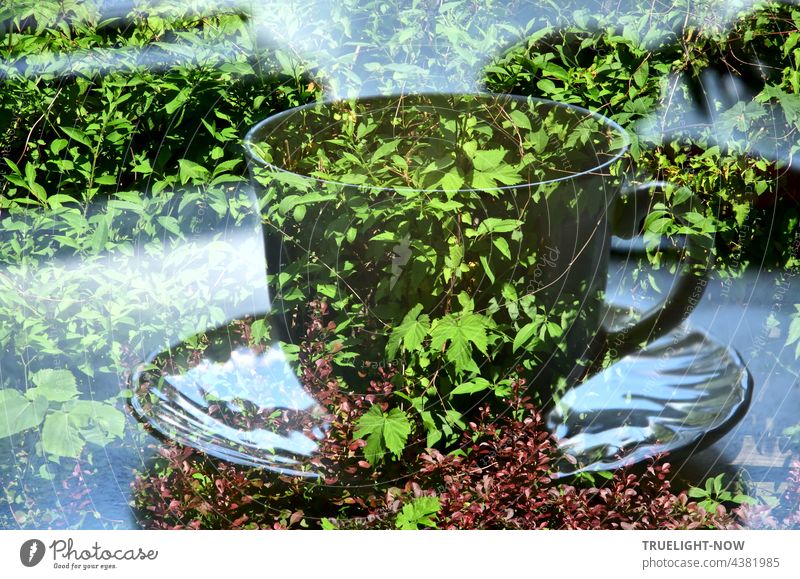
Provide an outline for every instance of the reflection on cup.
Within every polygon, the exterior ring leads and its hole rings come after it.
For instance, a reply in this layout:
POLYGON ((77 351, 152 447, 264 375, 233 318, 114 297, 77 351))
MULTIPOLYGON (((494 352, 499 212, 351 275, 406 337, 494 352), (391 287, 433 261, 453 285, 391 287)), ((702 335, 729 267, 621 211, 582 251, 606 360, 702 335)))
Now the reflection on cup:
POLYGON ((696 305, 706 285, 702 275, 687 275, 665 302, 638 323, 618 331, 606 330, 604 320, 609 239, 614 232, 630 233, 640 221, 657 184, 635 188, 625 185, 629 167, 627 134, 614 122, 589 110, 544 100, 503 95, 437 95, 396 96, 311 104, 277 114, 254 127, 246 137, 247 152, 266 227, 271 290, 274 297, 271 328, 275 338, 290 344, 303 336, 306 303, 319 298, 328 301, 338 349, 345 353, 336 369, 347 387, 359 392, 370 379, 368 368, 389 367, 400 369, 410 391, 436 390, 443 399, 487 382, 496 392, 511 381, 523 380, 544 407, 585 373, 593 360, 630 349, 671 329, 696 305))

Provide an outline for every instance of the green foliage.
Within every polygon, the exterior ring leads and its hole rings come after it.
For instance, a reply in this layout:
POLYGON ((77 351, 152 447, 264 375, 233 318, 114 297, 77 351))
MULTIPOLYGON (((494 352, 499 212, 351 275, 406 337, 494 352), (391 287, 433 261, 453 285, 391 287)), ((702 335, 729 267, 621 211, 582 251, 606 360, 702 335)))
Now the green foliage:
POLYGON ((68 413, 61 411, 56 411, 49 414, 46 419, 42 429, 42 443, 44 448, 48 453, 58 457, 70 457, 75 458, 79 456, 84 446, 84 442, 78 431, 77 426, 68 413))
POLYGON ((52 402, 66 402, 78 396, 78 391, 75 376, 68 370, 42 369, 31 376, 31 381, 36 387, 28 390, 26 396, 32 399, 36 397, 41 396, 52 402))
POLYGON ((418 351, 427 337, 431 329, 429 316, 425 314, 420 315, 423 308, 422 304, 417 304, 407 313, 400 324, 392 330, 390 337, 387 343, 386 350, 387 356, 394 358, 402 344, 403 350, 410 352, 418 351))
POLYGON ((447 359, 454 364, 455 371, 459 373, 479 371, 472 355, 473 347, 485 355, 487 354, 487 321, 483 316, 469 312, 455 314, 448 314, 435 322, 431 329, 431 347, 435 350, 445 350, 447 359))
POLYGON ((800 445, 800 423, 799 423, 792 426, 785 428, 782 432, 783 435, 789 437, 791 444, 796 445, 800 445))
POLYGON ((393 408, 386 413, 378 406, 374 406, 358 420, 355 438, 362 438, 368 441, 363 453, 371 465, 375 465, 383 461, 387 449, 398 459, 404 451, 407 440, 413 428, 406 412, 398 408, 393 408))
MULTIPOLYGON (((118 397, 93 397, 95 376, 127 388, 124 375, 153 336, 185 336, 226 321, 217 297, 243 301, 248 289, 222 283, 218 296, 205 295, 206 311, 192 311, 192 300, 161 304, 156 297, 215 272, 246 249, 227 244, 214 226, 216 260, 191 260, 196 244, 137 281, 111 273, 125 271, 143 240, 155 264, 165 256, 161 240, 189 240, 204 229, 200 213, 217 226, 238 226, 248 215, 249 201, 235 192, 248 179, 240 143, 243 131, 270 114, 319 99, 321 84, 292 53, 262 46, 249 19, 237 9, 222 6, 210 14, 201 2, 144 2, 142 8, 101 22, 101 2, 21 0, 0 5, 0 78, 0 348, 5 379, 0 390, 0 438, 24 438, 44 460, 84 456, 88 445, 101 446, 122 440, 126 426, 118 397)), ((506 396, 514 377, 491 372, 505 348, 535 369, 538 353, 551 351, 578 314, 567 305, 554 313, 522 288, 526 275, 509 280, 507 271, 535 267, 535 258, 522 251, 520 215, 486 215, 482 203, 503 187, 538 178, 559 167, 559 157, 548 158, 550 138, 586 139, 586 132, 536 126, 517 109, 499 126, 521 140, 529 155, 516 155, 513 143, 500 143, 468 114, 436 119, 419 133, 435 128, 458 147, 439 149, 430 141, 372 140, 377 125, 354 121, 327 142, 309 161, 312 176, 412 190, 391 199, 305 191, 297 181, 260 198, 265 226, 296 236, 329 215, 319 252, 269 278, 279 290, 276 313, 297 311, 315 295, 323 295, 337 312, 335 371, 364 369, 359 332, 383 336, 375 357, 396 362, 398 398, 391 407, 375 404, 360 417, 354 437, 366 440, 365 456, 372 465, 399 460, 413 434, 425 432, 425 445, 454 445, 468 424, 472 395, 506 396), (346 284, 375 271, 390 272, 360 301, 346 295, 346 284), (370 310, 394 294, 405 301, 370 310), (331 260, 325 251, 345 255, 350 247, 350 259, 331 260), (316 276, 320 283, 306 288, 302 276, 316 276), (375 267, 364 273, 354 255, 375 267), (490 299, 476 304, 476 287, 490 299), (386 324, 365 322, 365 311, 386 324), (479 191, 471 195, 455 195, 469 186, 479 191)), ((677 88, 662 81, 674 74, 698 78, 703 70, 721 62, 736 76, 738 63, 757 58, 766 64, 765 86, 751 102, 715 105, 728 146, 720 147, 711 133, 630 144, 643 176, 669 179, 679 185, 666 204, 655 207, 646 224, 648 239, 689 231, 718 236, 720 268, 740 269, 757 256, 778 267, 796 264, 797 200, 780 164, 752 154, 746 137, 776 115, 788 127, 787 141, 800 126, 800 18, 796 7, 767 4, 741 19, 731 32, 690 27, 672 36, 687 15, 680 1, 672 12, 607 16, 580 10, 567 15, 573 26, 544 28, 485 71, 489 90, 539 96, 586 106, 611 117, 634 134, 638 122, 672 101, 677 88), (677 221, 670 209, 690 189, 704 201, 690 213, 689 225, 677 221)), ((365 65, 383 90, 422 78, 438 65, 431 58, 416 66, 419 47, 446 38, 444 75, 460 74, 457 62, 477 64, 507 31, 484 20, 486 13, 476 3, 445 2, 426 26, 415 26, 432 7, 413 1, 387 39, 380 30, 386 3, 357 1, 366 15, 356 28, 346 16, 350 1, 335 4, 326 39, 340 29, 355 46, 380 46, 391 67, 376 60, 365 65)), ((405 506, 396 521, 401 529, 435 525, 436 498, 422 497, 405 506)), ((694 493, 710 510, 722 502, 742 502, 715 478, 694 493)), ((351 60, 340 59, 324 80, 343 79, 361 87, 351 60)), ((785 343, 800 357, 800 306, 785 343)), ((275 337, 262 319, 252 325, 253 339, 262 344, 275 337)), ((543 25, 536 20, 511 33, 543 25)), ((365 49, 360 59, 376 58, 365 49)))
POLYGON ((4 90, 0 98, 1 156, 5 158, 0 185, 0 207, 19 204, 51 208, 77 205, 85 209, 94 197, 144 190, 159 192, 179 184, 204 182, 216 185, 239 181, 243 163, 239 141, 243 129, 276 110, 299 104, 314 96, 315 87, 302 78, 303 68, 295 68, 287 78, 275 55, 260 50, 246 16, 229 7, 207 15, 184 3, 163 2, 100 22, 97 18, 99 3, 89 2, 43 3, 53 9, 42 11, 40 3, 15 3, 0 10, 0 19, 7 30, 2 46, 4 90))
MULTIPOLYGON (((575 211, 576 198, 591 205, 597 187, 604 186, 588 171, 598 165, 598 153, 613 158, 624 144, 624 135, 578 110, 520 98, 435 95, 408 96, 319 104, 282 116, 280 133, 263 124, 248 144, 255 153, 254 172, 268 233, 285 253, 280 271, 268 277, 276 289, 273 308, 289 321, 289 336, 302 336, 306 303, 325 298, 339 351, 334 367, 340 386, 359 393, 372 378, 366 368, 378 363, 398 372, 396 379, 408 404, 399 409, 420 421, 428 444, 451 445, 470 418, 464 413, 474 402, 470 395, 502 397, 510 383, 524 371, 536 372, 541 355, 562 354, 564 332, 573 325, 586 334, 584 346, 599 323, 601 292, 571 281, 558 291, 539 290, 530 281, 542 273, 545 242, 537 229, 538 217, 546 212, 555 222, 575 211), (571 173, 587 172, 565 186, 560 178, 571 173), (556 195, 560 186, 569 188, 569 195, 556 195), (505 187, 522 182, 532 184, 511 189, 505 187), (275 165, 293 172, 274 171, 275 165)), ((382 431, 382 411, 374 408, 374 432, 361 423, 359 435, 367 435, 366 459, 374 466, 385 449, 400 454, 375 433, 382 431)), ((549 403, 556 380, 539 379, 540 402, 549 403)), ((566 353, 570 369, 582 352, 566 353)), ((615 179, 616 164, 607 179, 615 179)))
POLYGON ((440 509, 440 502, 438 497, 432 496, 424 496, 415 499, 404 505, 402 510, 398 515, 396 521, 396 528, 403 530, 417 530, 422 526, 436 528, 436 514, 440 509))
POLYGON ((218 286, 216 294, 191 297, 175 288, 204 287, 203 277, 234 262, 245 248, 223 243, 225 227, 237 226, 251 213, 252 200, 236 188, 247 179, 240 143, 242 130, 268 114, 315 98, 318 88, 303 77, 302 66, 285 75, 275 52, 260 49, 245 15, 231 7, 210 12, 204 2, 159 2, 102 20, 100 2, 73 0, 66 2, 10 2, 0 7, 0 76, 4 82, 0 103, 0 343, 4 375, 11 378, 0 399, 0 438, 14 436, 48 458, 85 456, 86 444, 105 445, 123 437, 122 399, 95 392, 103 383, 127 389, 126 374, 158 337, 195 334, 197 329, 225 322, 224 304, 247 299, 251 291, 232 282, 218 286), (196 234, 214 235, 217 245, 205 245, 196 234), (205 312, 196 312, 196 298, 209 304, 205 312), (184 251, 172 251, 176 242, 184 251))
POLYGON ((60 457, 79 458, 87 442, 102 446, 123 437, 125 426, 125 417, 115 406, 115 400, 103 401, 78 399, 79 392, 76 379, 71 371, 63 369, 43 369, 31 374, 31 381, 35 386, 27 389, 24 393, 12 388, 0 389, 0 438, 6 438, 41 426, 41 448, 46 455, 56 460, 60 457))
POLYGON ((729 490, 727 486, 723 486, 724 473, 707 479, 703 488, 697 487, 691 487, 687 493, 690 498, 701 499, 697 504, 708 513, 715 513, 720 506, 726 503, 732 503, 735 505, 744 505, 742 504, 754 505, 758 504, 758 500, 752 497, 742 493, 734 493, 729 490))
MULTIPOLYGON (((798 104, 800 96, 800 61, 797 57, 800 32, 797 6, 765 1, 740 14, 732 29, 720 25, 714 2, 707 3, 704 24, 685 27, 681 20, 702 10, 697 4, 678 1, 660 9, 651 4, 635 6, 629 13, 588 9, 564 16, 565 26, 545 28, 486 69, 488 87, 493 91, 538 96, 585 106, 617 121, 633 135, 632 150, 641 179, 660 178, 688 188, 701 198, 695 225, 716 236, 716 269, 723 275, 735 275, 751 262, 773 267, 790 267, 795 257, 794 243, 800 211, 796 185, 785 166, 797 154, 798 104), (702 84, 709 74, 743 79, 757 94, 751 99, 738 94, 727 101, 702 84), (658 116, 654 135, 648 137, 644 121, 659 112, 668 126, 671 120, 684 118, 689 128, 662 133, 658 116), (716 122, 698 130, 694 115, 707 106, 716 122), (718 99, 706 105, 705 98, 718 99)), ((676 230, 682 225, 668 214, 669 226, 676 230)))
POLYGON ((42 421, 48 406, 47 400, 41 396, 31 400, 22 395, 19 391, 12 389, 2 389, 0 393, 0 407, 3 411, 0 417, 0 438, 4 438, 38 426, 42 421))

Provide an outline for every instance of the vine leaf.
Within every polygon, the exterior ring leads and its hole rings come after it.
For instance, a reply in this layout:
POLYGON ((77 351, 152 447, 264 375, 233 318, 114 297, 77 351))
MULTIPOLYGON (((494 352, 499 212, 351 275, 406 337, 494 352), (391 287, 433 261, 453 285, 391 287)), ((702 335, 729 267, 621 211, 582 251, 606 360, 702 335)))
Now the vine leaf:
POLYGON ((478 372, 479 368, 472 357, 473 346, 486 355, 488 342, 486 331, 487 327, 483 316, 473 313, 464 313, 456 315, 450 314, 434 322, 430 333, 431 337, 431 348, 438 350, 442 348, 449 342, 445 355, 448 361, 454 364, 457 372, 478 372))
POLYGON ((39 396, 42 396, 51 402, 65 402, 73 399, 77 397, 79 393, 77 388, 76 379, 71 371, 64 369, 48 369, 39 370, 31 376, 31 381, 37 386, 28 390, 25 396, 32 400, 39 396))
POLYGON ((430 329, 430 320, 427 314, 419 315, 423 308, 422 304, 416 304, 405 316, 400 325, 393 329, 389 338, 386 348, 386 353, 389 358, 394 358, 402 343, 403 349, 407 351, 416 351, 420 348, 430 329))
POLYGON ((398 515, 396 521, 397 528, 403 530, 417 530, 420 525, 436 528, 435 520, 436 515, 440 509, 440 502, 438 497, 430 496, 424 496, 414 499, 411 503, 404 505, 402 511, 398 515))
POLYGON ((529 343, 540 331, 542 325, 541 320, 538 319, 531 322, 522 327, 517 333, 514 339, 513 346, 513 351, 515 352, 529 343))
POLYGON ((43 397, 39 396, 31 401, 15 389, 2 389, 0 393, 0 438, 5 438, 37 426, 41 423, 48 408, 48 401, 43 397))
POLYGON ((361 438, 367 440, 367 445, 364 450, 367 461, 373 466, 381 462, 388 448, 398 459, 403 451, 411 431, 411 424, 405 411, 398 408, 391 409, 388 413, 384 413, 379 406, 372 406, 369 411, 360 418, 357 423, 358 430, 354 434, 355 438, 361 438))
POLYGON ((42 447, 46 453, 59 457, 77 458, 81 453, 85 444, 75 420, 70 417, 68 413, 59 410, 51 413, 46 417, 42 430, 42 447))
POLYGON ((81 434, 87 441, 102 445, 106 444, 114 438, 123 438, 125 423, 125 415, 110 403, 94 400, 77 400, 63 406, 62 410, 68 413, 73 423, 81 428, 81 434))

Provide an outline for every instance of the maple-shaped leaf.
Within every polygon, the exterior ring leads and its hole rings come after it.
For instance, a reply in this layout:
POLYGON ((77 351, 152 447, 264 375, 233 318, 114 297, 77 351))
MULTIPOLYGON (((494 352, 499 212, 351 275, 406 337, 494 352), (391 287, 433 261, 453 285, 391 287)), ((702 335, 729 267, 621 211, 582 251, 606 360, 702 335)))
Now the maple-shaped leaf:
POLYGON ((480 150, 476 151, 472 157, 472 161, 474 166, 477 171, 489 171, 498 167, 502 162, 507 152, 505 149, 499 148, 498 149, 480 150))
POLYGON ((472 357, 473 346, 486 355, 488 342, 486 331, 486 323, 483 316, 469 312, 457 314, 450 314, 434 322, 431 332, 431 347, 436 350, 440 350, 446 343, 445 357, 454 364, 457 372, 478 372, 479 368, 472 357))
POLYGON ((79 394, 75 377, 71 371, 63 369, 42 369, 32 375, 31 380, 35 385, 35 388, 30 388, 26 394, 27 397, 32 400, 39 396, 44 396, 49 402, 65 402, 77 398, 79 394))
POLYGON ((357 423, 358 430, 354 433, 355 438, 361 438, 366 440, 367 444, 364 450, 367 461, 373 466, 382 461, 384 454, 387 449, 399 458, 403 451, 411 431, 411 424, 405 411, 398 408, 391 409, 388 413, 384 413, 379 406, 372 406, 369 411, 360 418, 357 423))
POLYGON ((425 314, 419 315, 424 306, 417 304, 406 315, 403 319, 400 325, 393 329, 389 338, 386 348, 387 356, 391 359, 395 356, 401 344, 406 351, 414 351, 420 348, 424 339, 428 334, 430 327, 429 315, 425 314))
POLYGON ((414 499, 411 503, 404 505, 403 509, 398 515, 396 521, 396 528, 403 530, 415 530, 422 526, 426 526, 435 528, 436 524, 435 522, 436 516, 441 507, 440 502, 438 497, 425 496, 414 499))

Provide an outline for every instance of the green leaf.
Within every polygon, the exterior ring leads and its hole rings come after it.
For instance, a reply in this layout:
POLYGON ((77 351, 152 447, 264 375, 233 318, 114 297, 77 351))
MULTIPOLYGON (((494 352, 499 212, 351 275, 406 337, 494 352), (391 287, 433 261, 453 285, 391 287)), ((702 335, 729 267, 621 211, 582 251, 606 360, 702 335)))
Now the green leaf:
POLYGON ((145 158, 141 163, 139 163, 133 167, 132 172, 137 173, 148 174, 153 172, 153 170, 149 160, 145 158))
POLYGON ((384 421, 383 417, 383 413, 380 407, 373 405, 367 412, 358 419, 357 424, 358 429, 354 434, 355 438, 364 438, 373 435, 381 435, 384 421))
POLYGON ((473 173, 472 180, 472 188, 482 190, 493 189, 497 187, 497 182, 493 178, 491 172, 482 172, 477 170, 473 173))
POLYGON ((773 99, 778 100, 786 118, 789 123, 794 123, 800 119, 800 94, 788 93, 778 86, 770 85, 766 85, 762 91, 757 97, 757 101, 764 102, 773 99))
POLYGON ((470 394, 483 391, 491 388, 492 384, 487 380, 481 377, 477 377, 472 380, 459 385, 451 391, 451 395, 470 394))
POLYGON ((758 499, 752 496, 740 493, 732 497, 732 501, 738 504, 747 504, 753 506, 759 505, 758 499))
POLYGON ((48 467, 46 463, 40 465, 38 472, 38 476, 42 479, 48 481, 54 480, 55 476, 48 467))
POLYGON ((547 321, 547 332, 550 337, 560 337, 563 333, 563 329, 560 325, 555 322, 547 321))
POLYGON ((115 176, 109 175, 103 175, 95 178, 94 183, 102 185, 114 185, 118 182, 115 176))
POLYGON ((305 195, 288 195, 282 199, 278 206, 278 210, 281 214, 285 214, 298 205, 302 205, 325 202, 335 199, 335 194, 325 194, 317 192, 311 192, 305 195))
POLYGON ((487 218, 481 222, 477 230, 478 234, 497 233, 501 233, 512 232, 522 225, 522 221, 513 219, 487 218))
POLYGON ((366 435, 367 444, 364 448, 364 454, 366 459, 370 465, 374 466, 382 462, 385 456, 386 450, 382 435, 379 433, 370 435, 366 435))
POLYGON ((463 263, 464 251, 463 247, 459 244, 450 245, 449 254, 445 259, 445 266, 442 271, 445 281, 449 282, 452 277, 459 269, 461 264, 463 263))
POLYGON ((504 256, 508 259, 511 259, 511 254, 510 249, 508 243, 504 238, 500 237, 496 237, 492 239, 493 244, 498 250, 504 256))
POLYGON ((569 74, 564 68, 553 62, 545 62, 542 68, 542 72, 548 76, 552 76, 556 78, 565 82, 569 80, 569 74))
POLYGON ((53 140, 50 144, 50 149, 53 154, 56 155, 68 145, 68 141, 62 138, 58 138, 53 140))
POLYGON ((423 308, 422 304, 416 304, 406 315, 403 319, 400 325, 393 329, 389 338, 386 348, 387 355, 390 359, 395 357, 401 343, 404 350, 411 351, 415 351, 419 349, 428 333, 430 329, 430 322, 428 314, 419 315, 423 308))
POLYGON ((98 428, 101 432, 109 437, 123 438, 125 424, 125 415, 110 403, 96 400, 77 400, 63 405, 62 410, 69 415, 73 423, 83 428, 93 425, 98 428))
POLYGON ((492 284, 495 282, 495 276, 490 266, 488 259, 486 255, 479 255, 479 259, 483 267, 484 272, 489 279, 492 284))
POLYGON ((55 402, 65 402, 77 397, 79 393, 78 391, 75 377, 70 370, 63 369, 44 369, 37 372, 31 376, 31 380, 37 387, 29 389, 25 396, 32 400, 39 396, 45 397, 48 401, 55 402))
MULTIPOLYGON (((439 188, 445 191, 456 191, 461 189, 464 183, 464 180, 456 170, 452 170, 445 174, 438 183, 439 188)), ((462 204, 458 204, 459 207, 462 204)))
POLYGON ((209 170, 195 162, 187 159, 181 159, 178 161, 179 165, 179 173, 182 184, 186 184, 191 181, 194 182, 198 181, 202 182, 208 179, 210 175, 209 170))
POLYGON ((358 430, 354 433, 355 438, 362 438, 366 440, 365 455, 372 466, 382 461, 384 448, 390 450, 398 459, 403 451, 408 438, 411 432, 411 424, 405 411, 398 408, 391 409, 388 413, 383 413, 379 406, 372 406, 369 411, 360 418, 357 423, 358 430))
POLYGON ((649 65, 647 61, 644 61, 636 70, 633 75, 633 80, 636 86, 640 88, 644 86, 649 76, 649 65))
POLYGON ((428 205, 433 208, 438 210, 447 211, 451 211, 459 209, 463 207, 463 203, 453 200, 446 201, 442 201, 438 199, 433 199, 429 201, 428 205))
POLYGON ((70 418, 68 414, 62 411, 55 411, 46 416, 42 430, 42 448, 48 454, 60 457, 77 458, 81 453, 86 443, 81 436, 78 426, 70 418))
POLYGON ((35 164, 28 162, 25 166, 25 178, 28 184, 30 185, 36 181, 36 168, 35 164))
POLYGON ((331 299, 335 299, 337 295, 337 286, 334 284, 317 284, 316 288, 318 293, 331 299))
POLYGON ((91 237, 90 243, 93 251, 98 252, 104 248, 108 239, 109 227, 108 219, 101 219, 91 237))
POLYGON ((542 79, 537 82, 537 87, 542 91, 547 94, 552 94, 557 91, 555 83, 548 79, 542 79))
POLYGON ((0 393, 0 438, 5 438, 37 426, 42 422, 48 406, 47 400, 42 397, 37 397, 32 400, 28 399, 15 389, 2 389, 0 393))
POLYGON ((387 231, 374 235, 369 241, 384 241, 397 243, 398 241, 396 233, 391 231, 387 231))
POLYGON ((696 487, 690 487, 687 494, 691 498, 703 498, 707 496, 706 490, 696 487))
POLYGON ((394 152, 397 148, 401 141, 400 139, 394 139, 385 142, 379 146, 377 150, 373 154, 371 160, 371 164, 381 159, 394 152))
POLYGON ((157 222, 169 232, 179 236, 181 235, 181 231, 180 226, 176 218, 168 215, 165 215, 157 217, 157 222))
POLYGON ((411 503, 404 505, 402 510, 398 515, 396 521, 396 528, 403 530, 416 530, 421 525, 436 528, 435 518, 440 509, 440 502, 438 497, 424 496, 414 499, 411 503))
POLYGON ((403 451, 411 431, 411 424, 405 411, 398 408, 393 408, 385 417, 385 422, 383 432, 384 440, 387 448, 399 458, 403 451))
POLYGON ((181 89, 175 97, 165 105, 164 109, 167 113, 171 115, 187 101, 190 95, 191 91, 191 87, 186 87, 181 89))
POLYGON ((513 346, 513 351, 515 352, 529 343, 533 337, 537 335, 541 327, 541 321, 532 321, 521 328, 517 333, 514 339, 513 346))
POLYGON ((713 489, 716 494, 719 494, 722 490, 722 481, 724 474, 724 473, 713 478, 713 489))
POLYGON ((482 316, 474 313, 450 314, 434 322, 430 333, 431 337, 431 349, 440 350, 448 342, 445 354, 447 359, 454 364, 457 372, 471 371, 476 372, 480 369, 472 358, 472 350, 473 346, 485 354, 488 343, 486 331, 486 322, 482 316))
POLYGON ((519 110, 514 110, 509 113, 509 115, 513 122, 515 127, 520 128, 531 130, 532 128, 528 115, 519 110))
POLYGON ((796 304, 795 307, 797 311, 792 315, 787 337, 786 346, 788 346, 796 342, 798 343, 795 354, 796 358, 800 359, 800 304, 796 304))
POLYGON ((426 437, 426 447, 432 447, 441 439, 443 435, 442 431, 438 428, 437 424, 430 411, 420 410, 420 416, 427 434, 426 437))
POLYGON ((511 166, 506 164, 495 168, 491 172, 492 177, 504 185, 513 185, 518 184, 523 180, 519 172, 511 166))
POLYGON ((477 171, 490 171, 498 167, 502 163, 507 151, 504 149, 491 149, 487 150, 477 150, 472 157, 473 165, 477 171))
POLYGON ((71 139, 80 143, 90 148, 93 146, 86 136, 80 129, 68 127, 61 127, 64 133, 66 133, 71 139))

